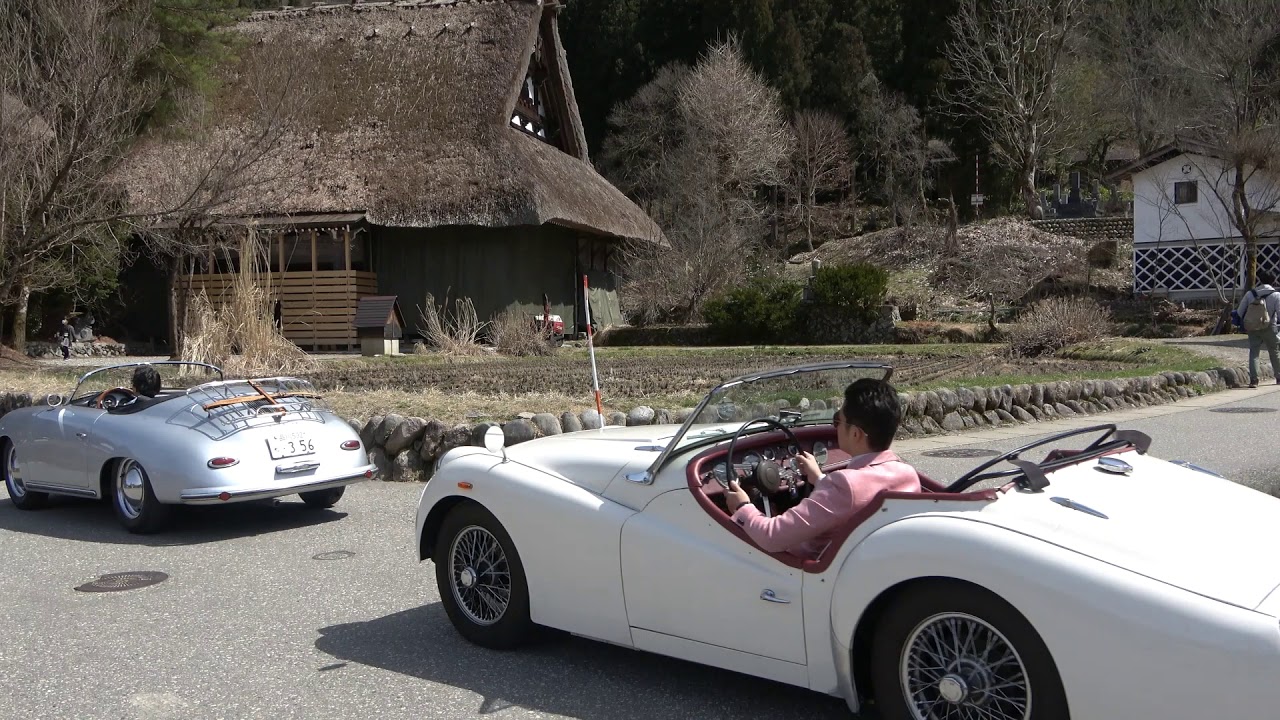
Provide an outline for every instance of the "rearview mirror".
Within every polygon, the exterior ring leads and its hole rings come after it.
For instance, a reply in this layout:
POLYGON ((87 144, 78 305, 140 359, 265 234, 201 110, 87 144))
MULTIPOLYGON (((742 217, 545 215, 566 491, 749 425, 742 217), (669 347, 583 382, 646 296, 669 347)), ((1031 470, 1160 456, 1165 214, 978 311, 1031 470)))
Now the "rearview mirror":
POLYGON ((64 398, 58 394, 48 394, 45 400, 46 404, 51 407, 58 407, 64 403, 64 398))

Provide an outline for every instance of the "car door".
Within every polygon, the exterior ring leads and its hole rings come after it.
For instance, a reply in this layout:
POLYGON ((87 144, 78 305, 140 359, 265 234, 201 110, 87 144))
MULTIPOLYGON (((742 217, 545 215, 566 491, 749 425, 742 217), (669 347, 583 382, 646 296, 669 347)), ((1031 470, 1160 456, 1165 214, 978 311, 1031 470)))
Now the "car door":
POLYGON ((621 559, 627 614, 637 647, 662 652, 662 647, 644 647, 648 643, 663 645, 663 637, 650 637, 648 633, 687 640, 799 666, 807 663, 801 592, 804 573, 768 556, 716 523, 698 503, 687 488, 660 494, 641 511, 627 520, 622 530, 621 559))
POLYGON ((33 420, 28 452, 30 473, 26 483, 34 487, 44 487, 81 494, 92 493, 95 489, 87 478, 85 448, 93 424, 105 411, 77 406, 49 407, 37 413, 33 420))

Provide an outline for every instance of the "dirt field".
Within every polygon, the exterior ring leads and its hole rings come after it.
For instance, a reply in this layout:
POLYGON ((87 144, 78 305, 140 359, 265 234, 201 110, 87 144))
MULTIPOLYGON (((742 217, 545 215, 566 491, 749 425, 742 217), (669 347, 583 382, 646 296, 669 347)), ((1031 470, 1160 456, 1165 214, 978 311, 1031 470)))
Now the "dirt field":
MULTIPOLYGON (((1061 357, 1033 360, 1008 358, 997 345, 934 345, 783 348, 601 348, 596 355, 605 411, 624 411, 641 404, 663 409, 692 406, 710 389, 724 380, 748 373, 799 364, 852 359, 886 363, 894 368, 892 381, 903 391, 941 385, 987 385, 1077 377, 1104 377, 1151 373, 1166 369, 1205 369, 1213 359, 1180 349, 1133 341, 1116 341, 1108 345, 1075 350, 1061 357)), ((345 417, 364 418, 389 412, 459 422, 480 419, 507 419, 521 412, 576 412, 593 406, 590 357, 584 350, 565 348, 555 356, 538 358, 407 356, 390 358, 324 357, 319 371, 307 375, 325 395, 326 401, 345 417)), ((86 370, 73 364, 41 363, 39 367, 0 369, 0 391, 24 391, 41 398, 48 392, 67 392, 75 375, 86 370)))

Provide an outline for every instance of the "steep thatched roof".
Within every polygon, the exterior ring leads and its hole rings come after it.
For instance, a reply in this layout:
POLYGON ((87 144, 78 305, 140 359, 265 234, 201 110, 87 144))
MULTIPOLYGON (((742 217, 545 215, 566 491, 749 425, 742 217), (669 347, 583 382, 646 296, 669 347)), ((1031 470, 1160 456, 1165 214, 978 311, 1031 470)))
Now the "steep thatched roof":
POLYGON ((253 135, 271 93, 285 93, 291 109, 306 108, 290 121, 286 143, 253 166, 252 176, 272 179, 218 205, 215 212, 221 216, 364 212, 374 224, 407 227, 474 225, 496 227, 553 223, 618 237, 661 241, 662 234, 651 219, 591 167, 557 27, 558 5, 544 0, 409 0, 259 12, 233 29, 247 41, 201 132, 188 128, 146 141, 135 152, 123 178, 135 206, 147 212, 163 207, 190 182, 189 175, 217 154, 216 146, 233 144, 253 135), (533 51, 541 40, 551 82, 561 103, 559 148, 512 127, 511 120, 533 51))

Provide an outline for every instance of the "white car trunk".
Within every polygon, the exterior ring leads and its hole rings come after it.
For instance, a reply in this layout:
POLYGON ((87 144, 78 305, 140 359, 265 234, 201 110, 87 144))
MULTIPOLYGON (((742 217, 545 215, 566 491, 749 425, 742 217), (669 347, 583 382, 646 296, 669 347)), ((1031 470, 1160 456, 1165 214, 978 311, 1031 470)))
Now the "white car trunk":
POLYGON ((1012 491, 978 515, 981 519, 1033 536, 1183 589, 1244 608, 1255 609, 1280 582, 1280 499, 1232 482, 1130 451, 1119 457, 1135 468, 1129 477, 1100 471, 1093 460, 1049 474, 1050 485, 1040 494, 1012 491), (1054 502, 1054 498, 1066 499, 1105 515, 1106 519, 1054 502))

